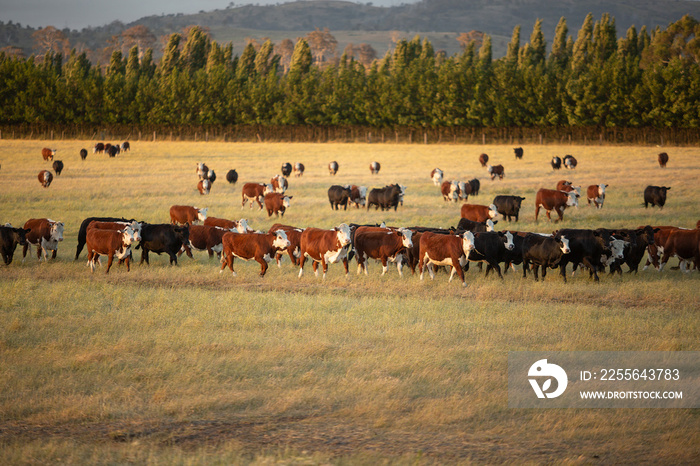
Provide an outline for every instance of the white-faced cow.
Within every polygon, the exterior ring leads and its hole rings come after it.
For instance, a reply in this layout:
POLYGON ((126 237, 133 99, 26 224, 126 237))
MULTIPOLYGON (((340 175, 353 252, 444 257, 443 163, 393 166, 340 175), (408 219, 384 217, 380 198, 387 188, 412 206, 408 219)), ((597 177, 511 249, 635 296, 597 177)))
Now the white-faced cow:
POLYGON ((285 176, 285 177, 290 175, 292 171, 292 166, 290 163, 286 162, 282 164, 281 169, 282 175, 285 176))
POLYGON ((290 207, 290 201, 293 196, 288 196, 282 193, 269 193, 264 196, 264 200, 265 208, 267 212, 269 217, 271 217, 273 213, 277 216, 284 216, 285 210, 290 207))
POLYGON ((443 197, 444 201, 449 202, 449 201, 458 202, 459 198, 459 182, 447 180, 442 182, 441 187, 441 193, 443 197))
POLYGON ((490 206, 471 204, 463 204, 461 208, 461 218, 465 218, 477 222, 484 222, 490 219, 495 219, 498 215, 498 209, 494 204, 488 205, 490 206))
POLYGON ((460 236, 448 234, 440 234, 427 231, 420 236, 418 262, 420 277, 421 281, 423 279, 424 267, 427 267, 431 279, 434 279, 434 274, 433 265, 451 267, 452 269, 449 279, 450 282, 456 273, 462 281, 462 285, 466 287, 466 283, 463 268, 467 263, 467 257, 470 251, 474 249, 474 233, 467 231, 460 236))
POLYGON ((99 142, 95 144, 93 148, 93 154, 98 153, 103 153, 105 149, 105 144, 101 142, 99 142))
POLYGON ((270 179, 270 183, 272 186, 275 193, 284 193, 288 187, 288 183, 286 178, 282 175, 277 175, 270 179))
POLYGON ((185 252, 191 258, 193 257, 191 251, 192 249, 200 251, 207 251, 210 260, 213 256, 215 252, 220 259, 222 250, 222 239, 225 234, 231 232, 233 229, 227 229, 214 226, 202 225, 189 225, 189 242, 187 246, 184 245, 178 253, 178 256, 185 252))
POLYGON ((556 156, 554 156, 551 161, 551 165, 553 170, 558 170, 561 168, 562 160, 560 157, 556 156))
POLYGON ((254 202, 258 204, 260 210, 262 210, 263 206, 262 202, 265 195, 266 194, 274 191, 272 185, 263 183, 244 183, 242 190, 242 208, 245 207, 246 202, 250 202, 250 207, 252 210, 254 202))
POLYGON ((488 167, 488 171, 490 175, 492 180, 494 180, 497 176, 499 179, 503 179, 505 175, 503 165, 498 164, 500 165, 498 165, 493 166, 489 165, 488 167))
POLYGON ((700 270, 700 230, 696 229, 689 230, 681 229, 669 231, 669 235, 664 247, 663 256, 660 263, 659 272, 661 272, 671 257, 678 257, 682 271, 686 272, 690 272, 686 267, 687 263, 693 261, 695 270, 700 270))
POLYGON ((39 172, 38 176, 38 180, 42 186, 42 187, 47 188, 49 187, 53 179, 53 175, 50 171, 46 170, 43 170, 39 172))
POLYGON ((435 186, 439 186, 442 184, 443 176, 443 172, 442 170, 438 168, 434 168, 431 172, 430 176, 432 181, 435 186))
POLYGON ((47 261, 47 251, 52 250, 52 259, 55 259, 57 254, 57 247, 59 242, 63 241, 64 223, 55 221, 46 218, 30 219, 24 225, 24 229, 32 230, 26 234, 26 243, 23 248, 23 262, 31 244, 37 247, 37 257, 40 261, 43 253, 44 261, 47 261))
POLYGON ((565 155, 563 159, 563 163, 565 167, 565 168, 570 169, 572 170, 576 168, 577 164, 577 160, 571 155, 565 155))
POLYGON ((318 277, 318 263, 322 264, 323 278, 325 279, 328 267, 328 264, 342 262, 344 266, 346 276, 348 273, 348 252, 351 247, 351 235, 349 226, 344 223, 332 229, 328 230, 313 228, 306 228, 301 235, 300 249, 299 272, 298 278, 302 278, 304 265, 307 259, 311 259, 314 272, 318 277))
POLYGON ((593 205, 600 210, 603 206, 605 198, 606 188, 609 186, 605 184, 601 184, 599 185, 590 185, 587 189, 587 197, 589 205, 593 205))
MULTIPOLYGON (((287 250, 287 252, 293 265, 298 266, 299 264, 301 239, 301 235, 304 230, 293 226, 280 224, 274 224, 269 230, 270 234, 279 230, 283 230, 286 234, 290 244, 287 250)), ((278 252, 276 255, 276 259, 278 267, 281 267, 281 263, 283 252, 278 252)))
POLYGON ((558 221, 563 219, 564 210, 569 206, 578 207, 578 198, 579 196, 575 191, 567 192, 542 188, 538 192, 537 191, 535 205, 536 203, 535 220, 537 222, 540 209, 544 207, 547 217, 551 222, 551 211, 554 210, 558 215, 558 221))
POLYGON ((198 192, 199 191, 200 195, 207 195, 210 193, 211 187, 211 182, 207 179, 203 179, 198 182, 197 187, 198 192))
POLYGON ((127 271, 130 271, 131 245, 134 240, 134 232, 129 225, 122 230, 106 230, 95 228, 88 230, 86 246, 88 253, 88 262, 93 273, 100 254, 108 256, 108 263, 105 273, 108 273, 112 265, 115 255, 119 260, 124 259, 127 267, 127 271))
POLYGON ((363 186, 352 185, 350 188, 350 194, 348 204, 354 204, 356 208, 366 205, 367 193, 367 187, 363 186))
POLYGON ((333 161, 329 163, 328 167, 330 175, 336 175, 337 172, 339 168, 339 164, 335 161, 333 161))
POLYGON ((253 260, 257 261, 261 266, 260 276, 263 277, 268 269, 267 263, 275 258, 278 252, 286 250, 289 247, 290 243, 284 230, 278 230, 274 232, 264 233, 247 233, 243 234, 230 232, 225 234, 222 239, 223 245, 221 273, 228 266, 235 277, 236 273, 233 268, 234 259, 238 258, 246 261, 253 260))
POLYGON ((208 208, 199 208, 191 206, 177 205, 173 205, 170 209, 171 224, 181 224, 179 225, 191 224, 204 221, 207 217, 207 212, 208 208))
POLYGON ((243 218, 237 221, 221 218, 207 216, 203 223, 204 225, 209 226, 214 226, 228 230, 235 230, 240 233, 253 232, 252 228, 248 224, 247 219, 243 218))
POLYGON ((208 174, 209 170, 208 166, 204 163, 197 163, 196 173, 198 176, 200 180, 206 179, 208 174))
POLYGON ((46 161, 52 161, 55 156, 56 152, 56 149, 44 148, 42 150, 42 156, 45 162, 46 161))
POLYGON ((381 166, 379 162, 374 161, 372 162, 371 162, 369 167, 371 174, 378 174, 381 168, 381 166))
POLYGON ((294 166, 294 172, 296 177, 300 177, 303 176, 305 169, 305 167, 303 163, 297 162, 294 166))
POLYGON ((357 228, 354 235, 354 243, 355 255, 358 265, 357 273, 360 274, 364 268, 364 274, 367 274, 367 259, 371 258, 376 260, 381 261, 383 269, 382 276, 388 271, 387 262, 395 262, 400 276, 403 276, 402 271, 407 249, 413 247, 412 238, 413 231, 403 228, 396 229, 362 226, 357 228))

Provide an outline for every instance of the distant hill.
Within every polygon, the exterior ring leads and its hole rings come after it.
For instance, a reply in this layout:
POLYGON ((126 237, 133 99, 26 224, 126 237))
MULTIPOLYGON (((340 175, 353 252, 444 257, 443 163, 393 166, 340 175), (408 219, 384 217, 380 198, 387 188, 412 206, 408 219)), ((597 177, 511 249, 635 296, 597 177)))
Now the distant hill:
MULTIPOLYGON (((245 38, 270 38, 273 42, 286 38, 295 39, 317 28, 328 28, 338 41, 338 53, 349 42, 356 44, 364 42, 371 43, 381 57, 391 45, 392 38, 412 37, 418 34, 429 38, 438 50, 442 49, 449 55, 459 51, 459 45, 455 38, 459 33, 479 30, 494 36, 494 57, 505 54, 505 46, 516 24, 521 26, 521 43, 527 42, 536 19, 541 19, 546 41, 551 44, 557 22, 562 16, 566 18, 570 33, 574 38, 586 15, 591 12, 596 20, 604 13, 608 13, 615 19, 618 35, 623 36, 629 27, 646 25, 650 30, 658 26, 664 28, 687 14, 700 19, 700 1, 650 0, 425 0, 419 3, 388 7, 375 7, 370 2, 361 4, 344 1, 319 0, 315 1, 300 1, 267 6, 261 5, 232 6, 224 9, 188 15, 180 14, 145 17, 127 25, 117 21, 101 27, 65 32, 74 46, 98 50, 107 46, 107 40, 128 28, 140 24, 147 27, 157 36, 164 36, 195 24, 208 27, 214 39, 221 43, 232 41, 239 54, 245 44, 245 38)), ((33 51, 32 28, 9 27, 14 25, 0 24, 0 48, 12 45, 22 48, 27 55, 33 51)))

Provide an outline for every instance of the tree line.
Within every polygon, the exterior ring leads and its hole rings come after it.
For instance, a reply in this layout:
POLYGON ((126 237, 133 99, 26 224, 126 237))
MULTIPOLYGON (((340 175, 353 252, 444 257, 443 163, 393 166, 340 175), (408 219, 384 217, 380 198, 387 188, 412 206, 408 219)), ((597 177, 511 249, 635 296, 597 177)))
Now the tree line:
POLYGON ((541 21, 536 21, 528 42, 522 43, 520 25, 514 28, 505 57, 493 60, 490 35, 485 34, 476 40, 464 40, 463 53, 448 57, 436 51, 427 39, 400 40, 387 55, 368 64, 348 48, 336 61, 313 52, 308 40, 299 38, 284 58, 272 42, 249 43, 240 56, 234 55, 232 44, 218 45, 201 27, 190 27, 186 34, 170 34, 161 59, 155 60, 152 48, 131 47, 126 54, 116 49, 107 66, 93 65, 84 54, 72 50, 67 56, 50 50, 42 57, 23 58, 0 53, 0 121, 4 128, 54 125, 90 127, 119 126, 150 128, 196 127, 215 132, 225 127, 250 127, 274 139, 274 131, 284 132, 284 128, 314 127, 375 129, 375 134, 404 131, 460 135, 475 128, 556 129, 557 133, 581 134, 581 128, 604 132, 616 127, 639 131, 679 130, 696 135, 700 120, 700 24, 688 15, 664 29, 628 28, 624 37, 618 38, 614 19, 605 13, 597 22, 589 13, 575 39, 569 33, 565 17, 560 20, 550 47, 543 36, 541 21))

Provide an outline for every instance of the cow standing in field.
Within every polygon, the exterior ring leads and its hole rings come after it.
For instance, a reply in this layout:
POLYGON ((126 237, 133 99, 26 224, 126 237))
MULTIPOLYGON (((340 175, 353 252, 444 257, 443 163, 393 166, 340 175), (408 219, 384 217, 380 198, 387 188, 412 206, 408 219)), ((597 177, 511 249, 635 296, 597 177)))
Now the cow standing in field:
POLYGON ((47 262, 47 251, 52 250, 52 259, 55 259, 57 255, 57 247, 59 242, 63 241, 64 223, 55 221, 45 218, 38 219, 31 219, 26 222, 23 227, 30 230, 32 230, 25 235, 26 241, 23 248, 23 263, 25 259, 30 246, 33 245, 37 247, 37 257, 40 261, 43 253, 44 262, 47 262))
POLYGON ((272 185, 274 193, 284 193, 288 187, 288 183, 286 178, 282 175, 277 175, 271 178, 270 184, 272 185))
POLYGON ((262 210, 263 206, 262 202, 265 195, 266 194, 274 191, 272 185, 263 183, 244 183, 242 190, 242 208, 245 207, 246 202, 250 202, 250 207, 252 210, 254 202, 258 204, 260 210, 262 210))
POLYGON ((449 201, 458 202, 459 198, 459 185, 457 181, 452 181, 448 180, 442 182, 441 187, 441 193, 443 197, 444 201, 449 202, 449 201))
POLYGON ((615 272, 622 274, 621 264, 627 264, 629 268, 628 273, 637 273, 639 265, 644 256, 647 249, 653 248, 655 244, 654 235, 658 230, 648 225, 632 230, 614 230, 615 236, 619 236, 630 243, 624 248, 623 255, 623 259, 617 260, 610 264, 610 273, 613 274, 615 272))
POLYGON ((461 280, 464 287, 466 284, 463 268, 467 263, 467 257, 474 248, 474 233, 467 231, 460 236, 449 234, 439 234, 426 231, 420 237, 418 261, 419 271, 421 280, 423 279, 424 267, 427 267, 431 279, 434 279, 434 275, 433 265, 442 266, 448 266, 452 268, 449 279, 450 283, 456 273, 461 280))
POLYGON ((39 181, 43 188, 48 188, 52 182, 53 178, 53 174, 49 171, 47 170, 43 170, 41 171, 40 171, 37 177, 39 181))
POLYGON ((327 193, 330 205, 333 210, 339 210, 339 206, 343 206, 344 210, 347 210, 347 206, 351 196, 351 191, 350 187, 346 186, 333 185, 328 189, 327 193))
POLYGON ((81 160, 85 161, 88 155, 88 154, 87 150, 83 148, 84 149, 81 149, 79 153, 80 155, 81 160))
POLYGON ((285 175, 285 177, 290 175, 292 171, 292 166, 290 163, 286 162, 282 164, 281 168, 281 172, 284 177, 285 175))
POLYGON ((348 202, 350 204, 354 204, 356 208, 366 205, 367 191, 367 187, 363 186, 352 185, 350 188, 350 194, 348 202))
POLYGON ((141 240, 135 249, 142 249, 141 264, 145 261, 149 265, 149 252, 154 252, 158 254, 164 253, 168 254, 170 261, 170 265, 177 265, 177 254, 184 246, 189 248, 189 225, 187 224, 181 227, 171 224, 143 224, 141 234, 141 240))
POLYGON ((62 161, 60 160, 55 160, 52 165, 53 168, 57 176, 61 176, 60 175, 64 167, 64 165, 62 161))
POLYGON ((514 148, 515 158, 518 159, 522 159, 524 154, 524 151, 522 147, 517 147, 519 148, 514 148))
POLYGON ((442 170, 438 168, 434 168, 431 172, 430 176, 435 186, 439 186, 442 184, 443 176, 443 172, 442 170))
POLYGON ((542 280, 546 277, 547 268, 555 268, 559 266, 563 255, 570 253, 569 242, 565 235, 561 235, 556 238, 552 236, 536 234, 537 233, 527 233, 523 239, 522 248, 523 278, 527 278, 527 272, 532 264, 535 281, 539 281, 538 270, 541 266, 542 272, 542 280))
POLYGON ((180 205, 173 205, 170 209, 171 224, 178 224, 182 225, 202 222, 206 219, 208 207, 200 209, 196 207, 180 205))
POLYGON ((469 181, 468 184, 470 186, 470 190, 469 194, 474 196, 478 196, 479 195, 480 187, 480 181, 476 178, 469 181))
POLYGON ((370 258, 381 261, 383 269, 382 275, 386 274, 388 269, 387 264, 389 261, 397 263, 397 269, 401 277, 403 277, 402 268, 407 249, 413 247, 412 238, 413 232, 405 228, 395 229, 361 226, 355 231, 354 238, 354 243, 355 255, 358 265, 357 275, 363 271, 367 276, 367 259, 370 258))
POLYGON ((376 175, 374 174, 378 174, 381 168, 381 166, 379 162, 373 161, 375 162, 371 162, 369 167, 371 174, 376 175))
POLYGON ((623 254, 622 245, 617 242, 616 246, 620 246, 616 252, 611 249, 611 243, 617 240, 607 231, 598 231, 583 229, 561 229, 556 232, 554 238, 558 240, 562 238, 568 239, 570 252, 562 257, 559 265, 562 278, 566 283, 566 268, 568 263, 572 263, 575 269, 580 263, 588 268, 592 277, 597 283, 599 279, 597 272, 604 269, 604 263, 608 258, 613 259, 623 259, 623 254))
POLYGON ((337 172, 339 168, 339 164, 335 161, 331 162, 330 162, 328 166, 330 175, 336 175, 337 172))
POLYGON ((230 184, 234 184, 236 183, 238 179, 238 175, 235 169, 233 169, 228 171, 226 175, 226 179, 230 184))
POLYGON ((233 266, 234 259, 239 258, 246 261, 251 260, 257 261, 261 266, 260 276, 263 278, 268 268, 267 263, 272 260, 280 251, 284 251, 289 247, 290 243, 284 230, 278 230, 274 232, 264 233, 248 233, 244 234, 234 233, 227 233, 223 236, 223 240, 222 264, 220 274, 228 266, 235 277, 236 275, 233 266))
POLYGON ((199 191, 200 195, 207 195, 210 193, 211 185, 212 187, 211 182, 207 179, 203 179, 198 182, 197 187, 198 192, 199 191))
POLYGON ((570 169, 572 170, 576 168, 577 164, 577 159, 570 155, 565 155, 563 159, 563 163, 565 167, 565 168, 570 169))
MULTIPOLYGON (((304 230, 293 226, 280 224, 274 224, 269 230, 270 234, 282 229, 286 233, 289 244, 287 252, 293 265, 298 266, 299 264, 301 240, 301 235, 304 230)), ((281 267, 281 262, 283 254, 283 251, 278 251, 275 258, 278 266, 281 267)))
POLYGON ((221 218, 207 216, 202 225, 209 226, 214 226, 228 230, 235 230, 241 233, 251 232, 253 231, 248 224, 246 219, 241 219, 237 221, 221 218))
POLYGON ((113 158, 114 157, 120 153, 120 149, 118 145, 110 145, 110 147, 106 149, 106 153, 107 152, 109 157, 113 158))
POLYGON ((305 169, 305 167, 303 163, 297 162, 294 166, 294 172, 296 177, 300 177, 303 176, 305 169))
POLYGON ((120 260, 124 259, 127 267, 127 271, 130 271, 131 245, 134 240, 134 232, 129 225, 122 230, 117 230, 93 228, 88 230, 86 240, 86 245, 88 253, 88 262, 92 272, 94 272, 96 263, 100 255, 108 255, 108 263, 105 273, 108 273, 112 265, 115 256, 120 260))
POLYGON ((646 270, 651 264, 658 270, 660 266, 660 261, 663 254, 665 245, 671 232, 682 228, 674 226, 656 226, 652 227, 654 232, 654 242, 648 246, 648 257, 643 270, 646 270))
POLYGON ((575 191, 567 192, 542 188, 536 193, 535 220, 537 223, 540 208, 544 208, 546 212, 547 217, 551 222, 551 211, 554 210, 558 215, 558 221, 562 221, 564 210, 569 206, 578 207, 578 195, 575 191))
POLYGON ((183 246, 178 253, 178 257, 184 252, 191 258, 193 258, 191 250, 206 251, 211 259, 215 252, 220 259, 223 246, 222 239, 225 234, 233 230, 214 226, 202 225, 190 225, 188 235, 188 244, 183 246))
POLYGON ((197 163, 196 173, 200 181, 201 180, 206 179, 209 171, 209 167, 204 163, 197 163))
POLYGON ((56 149, 44 148, 42 150, 42 156, 45 162, 46 161, 52 161, 54 158, 56 151, 56 149))
POLYGON ((99 153, 103 153, 105 149, 105 144, 101 142, 97 143, 96 143, 93 148, 93 154, 99 153))
POLYGON ((78 236, 78 242, 75 256, 75 260, 78 260, 79 256, 83 249, 86 243, 87 230, 89 226, 93 221, 108 222, 121 222, 124 226, 136 221, 133 219, 128 219, 121 217, 89 217, 84 219, 79 229, 78 236))
POLYGON ((521 207, 521 203, 526 197, 506 195, 499 195, 494 198, 493 203, 498 213, 502 215, 504 219, 511 221, 512 217, 514 217, 516 222, 519 220, 519 211, 521 207))
POLYGON ((687 272, 691 271, 686 269, 686 263, 693 260, 695 270, 700 270, 700 230, 696 229, 690 230, 678 229, 670 231, 668 238, 664 246, 663 257, 660 262, 659 273, 663 270, 670 257, 678 257, 682 271, 687 272))
POLYGON ((587 189, 587 197, 589 205, 593 204, 597 209, 602 209, 605 198, 606 188, 609 186, 605 184, 601 184, 599 185, 590 185, 587 189))
POLYGON ((402 187, 397 184, 393 184, 382 188, 375 188, 370 191, 367 198, 367 210, 369 210, 371 206, 375 205, 375 210, 381 209, 382 211, 389 210, 393 207, 396 212, 398 205, 402 199, 403 191, 402 187))
POLYGON ((490 219, 497 217, 498 213, 497 207, 492 204, 488 206, 472 204, 463 204, 461 208, 461 217, 476 222, 485 222, 490 219))
POLYGON ((658 154, 658 162, 660 167, 665 169, 669 159, 669 155, 665 152, 663 152, 658 154))
POLYGON ((667 195, 667 191, 671 189, 671 187, 647 186, 644 191, 644 205, 646 209, 650 203, 654 207, 658 205, 662 210, 665 204, 667 195))
MULTIPOLYGON (((508 259, 507 252, 512 251, 515 246, 513 240, 514 235, 511 232, 505 231, 499 232, 487 232, 473 233, 474 239, 474 248, 467 256, 468 261, 473 262, 485 263, 488 265, 486 270, 485 277, 487 277, 491 270, 495 270, 499 277, 503 279, 499 263, 504 262, 508 259)), ((468 271, 468 262, 465 268, 468 271)))
POLYGON ((346 277, 348 273, 348 253, 352 245, 350 229, 348 225, 344 223, 330 230, 314 228, 308 228, 303 231, 300 244, 299 279, 303 274, 303 268, 307 258, 312 259, 312 267, 316 276, 318 276, 318 263, 322 264, 323 278, 325 279, 328 267, 328 264, 342 262, 344 266, 346 277))
POLYGON ((290 207, 290 201, 293 196, 288 196, 284 194, 280 193, 269 193, 264 196, 264 200, 265 208, 270 218, 273 213, 278 217, 281 216, 283 217, 286 209, 290 207))
POLYGON ((488 165, 488 171, 490 175, 492 180, 494 180, 497 176, 499 179, 503 179, 505 175, 504 173, 504 169, 503 165, 498 165, 492 166, 488 165))
POLYGON ((488 163, 489 157, 487 154, 483 153, 479 156, 479 161, 482 167, 486 167, 488 163))
POLYGON ((130 151, 130 144, 128 141, 124 141, 121 145, 121 151, 123 152, 130 151))
POLYGON ((551 165, 553 170, 559 170, 561 167, 562 161, 560 157, 556 156, 554 156, 551 161, 551 165))
POLYGON ((24 246, 26 243, 26 234, 30 232, 30 229, 18 228, 14 228, 8 225, 6 226, 0 226, 0 250, 3 260, 6 265, 10 265, 13 259, 13 256, 17 246, 20 245, 24 246))

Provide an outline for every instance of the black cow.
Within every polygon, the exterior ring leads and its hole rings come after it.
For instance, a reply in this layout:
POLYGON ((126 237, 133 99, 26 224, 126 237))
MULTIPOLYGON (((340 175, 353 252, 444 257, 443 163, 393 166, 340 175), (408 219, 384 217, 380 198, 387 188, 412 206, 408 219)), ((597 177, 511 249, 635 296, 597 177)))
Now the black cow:
POLYGON ((287 162, 282 164, 281 168, 282 176, 283 174, 286 178, 287 177, 291 174, 292 170, 292 164, 287 162))
POLYGON ((85 150, 84 148, 80 150, 80 158, 84 161, 87 157, 88 153, 86 149, 85 150))
POLYGON ((11 264, 17 245, 26 246, 26 234, 32 230, 30 229, 18 228, 14 228, 10 226, 0 226, 0 250, 4 263, 7 265, 11 264))
POLYGON ((526 197, 507 195, 499 195, 494 198, 493 203, 496 207, 498 213, 502 215, 504 219, 510 221, 514 216, 517 223, 519 216, 519 211, 521 207, 521 203, 526 197))
MULTIPOLYGON (((463 218, 461 218, 455 230, 461 231, 484 232, 489 231, 489 224, 488 222, 491 222, 491 226, 493 226, 499 221, 493 221, 490 219, 485 222, 478 222, 463 218)), ((492 229, 490 231, 494 231, 492 229)))
POLYGON ((517 147, 519 148, 514 148, 514 151, 516 159, 522 159, 524 154, 524 149, 523 151, 522 147, 517 147))
POLYGON ((93 221, 108 222, 132 222, 136 220, 130 219, 111 217, 89 217, 84 219, 79 229, 78 237, 78 241, 75 258, 74 260, 78 260, 79 256, 83 249, 86 243, 87 228, 89 224, 93 221))
POLYGON ((475 196, 479 195, 480 185, 480 181, 476 178, 469 181, 468 184, 470 187, 470 191, 468 194, 475 196))
POLYGON ((230 184, 234 184, 236 183, 238 179, 238 175, 235 169, 233 169, 228 171, 226 175, 226 179, 230 184))
POLYGON ((371 190, 367 197, 367 207, 368 211, 372 205, 376 206, 375 210, 381 209, 382 211, 389 210, 392 206, 396 212, 401 196, 401 187, 397 184, 386 186, 383 188, 375 188, 371 190))
MULTIPOLYGON (((513 234, 505 230, 500 232, 486 232, 474 233, 474 250, 470 251, 468 257, 468 261, 475 262, 482 262, 488 264, 486 271, 485 277, 487 277, 491 270, 495 269, 498 274, 499 278, 503 279, 499 263, 507 261, 506 252, 514 249, 513 238, 513 234)), ((469 263, 463 268, 468 272, 469 263)))
POLYGON ((59 176, 61 173, 64 167, 64 165, 62 161, 60 160, 55 160, 52 166, 57 176, 59 176))
POLYGON ((335 210, 339 210, 339 206, 343 206, 345 211, 347 209, 347 205, 349 200, 351 196, 351 190, 349 186, 345 186, 333 185, 328 190, 328 197, 331 207, 335 210))
MULTIPOLYGON (((523 278, 527 278, 527 272, 531 264, 535 279, 535 281, 539 281, 538 271, 541 266, 542 271, 542 280, 546 277, 547 268, 555 268, 558 266, 562 267, 561 260, 570 253, 569 242, 568 238, 564 235, 555 237, 551 236, 546 236, 534 233, 527 233, 522 240, 522 250, 523 278)), ((565 263, 562 268, 565 270, 565 263)))
POLYGON ((556 156, 555 156, 552 158, 551 165, 554 170, 558 170, 561 168, 562 160, 560 157, 556 156))
POLYGON ((630 243, 624 246, 624 259, 615 259, 610 265, 610 274, 617 272, 621 275, 622 271, 621 264, 627 264, 629 268, 628 273, 637 273, 639 265, 644 256, 647 249, 650 245, 654 246, 654 234, 660 230, 647 225, 647 226, 633 230, 614 230, 613 235, 630 243))
POLYGON ((577 161, 573 156, 569 155, 565 155, 563 159, 563 163, 566 169, 575 169, 577 165, 577 161))
POLYGON ((141 265, 144 261, 149 264, 148 252, 154 252, 158 254, 167 253, 170 258, 170 264, 177 264, 177 252, 184 247, 188 248, 189 244, 189 225, 182 226, 178 226, 170 224, 143 224, 141 232, 141 240, 135 249, 142 249, 141 265))
POLYGON ((671 187, 647 186, 644 191, 644 205, 646 209, 650 203, 653 207, 658 205, 662 209, 665 204, 667 195, 667 191, 671 189, 671 187))
POLYGON ((115 145, 110 145, 109 148, 107 148, 105 149, 108 154, 109 157, 114 157, 121 152, 119 146, 115 145))
POLYGON ((609 247, 609 242, 612 238, 611 232, 604 230, 597 231, 582 229, 561 229, 556 232, 555 239, 567 238, 569 242, 570 253, 562 257, 560 264, 560 274, 566 283, 566 266, 571 262, 574 266, 574 270, 580 264, 585 265, 589 270, 597 283, 599 279, 597 272, 604 267, 602 260, 603 256, 610 257, 612 253, 609 247))

